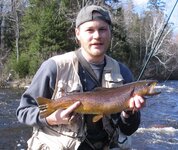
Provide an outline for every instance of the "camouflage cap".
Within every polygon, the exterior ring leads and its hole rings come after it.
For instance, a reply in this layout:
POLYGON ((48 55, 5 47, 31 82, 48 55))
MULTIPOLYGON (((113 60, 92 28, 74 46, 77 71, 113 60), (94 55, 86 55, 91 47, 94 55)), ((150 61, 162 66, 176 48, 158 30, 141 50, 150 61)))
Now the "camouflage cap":
POLYGON ((106 22, 110 25, 111 23, 111 19, 108 11, 103 8, 100 6, 95 5, 91 5, 89 6, 83 7, 78 14, 76 20, 76 27, 78 27, 82 24, 86 22, 98 19, 100 19, 106 22), (99 14, 95 15, 95 12, 99 14))

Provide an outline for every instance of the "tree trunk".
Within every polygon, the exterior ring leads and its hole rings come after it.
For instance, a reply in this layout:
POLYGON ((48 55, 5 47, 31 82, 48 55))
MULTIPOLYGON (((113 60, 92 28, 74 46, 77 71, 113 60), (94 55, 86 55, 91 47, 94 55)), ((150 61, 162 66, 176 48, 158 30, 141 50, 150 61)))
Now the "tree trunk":
POLYGON ((5 18, 3 14, 2 16, 1 27, 0 31, 1 29, 1 43, 0 48, 2 52, 3 52, 3 51, 5 47, 4 34, 5 20, 5 18))
POLYGON ((14 15, 15 27, 15 41, 16 55, 16 59, 18 63, 19 60, 19 21, 18 14, 17 10, 18 12, 17 8, 18 4, 18 0, 11 0, 12 6, 11 4, 12 8, 12 11, 14 15))
POLYGON ((17 63, 19 60, 19 20, 18 15, 16 10, 15 12, 15 22, 16 28, 15 32, 16 36, 15 35, 16 39, 16 45, 15 48, 16 46, 16 51, 17 63))

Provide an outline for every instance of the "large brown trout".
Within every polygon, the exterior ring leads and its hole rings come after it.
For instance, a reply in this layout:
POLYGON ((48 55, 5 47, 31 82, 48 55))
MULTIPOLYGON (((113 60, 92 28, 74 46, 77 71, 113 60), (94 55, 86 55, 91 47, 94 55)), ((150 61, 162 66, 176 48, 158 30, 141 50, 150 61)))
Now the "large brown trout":
POLYGON ((46 117, 55 111, 59 109, 65 109, 67 108, 75 102, 80 100, 81 104, 75 111, 75 112, 84 114, 88 114, 105 115, 112 114, 120 112, 129 108, 129 99, 135 95, 144 96, 149 96, 159 94, 160 92, 155 91, 155 86, 158 82, 154 80, 141 80, 143 81, 134 82, 127 84, 125 84, 116 88, 99 88, 93 91, 85 92, 79 92, 65 95, 60 98, 56 100, 51 100, 46 98, 40 97, 37 98, 38 103, 40 110, 40 114, 41 118, 46 117))

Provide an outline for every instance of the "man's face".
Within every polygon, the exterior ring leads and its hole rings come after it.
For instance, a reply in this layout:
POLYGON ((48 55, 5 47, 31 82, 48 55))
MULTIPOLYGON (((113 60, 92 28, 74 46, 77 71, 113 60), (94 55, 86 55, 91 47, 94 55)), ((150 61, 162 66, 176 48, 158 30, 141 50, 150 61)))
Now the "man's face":
POLYGON ((80 25, 79 28, 76 29, 76 36, 80 43, 81 48, 84 49, 88 56, 89 55, 91 57, 103 57, 110 44, 111 37, 111 33, 109 25, 105 21, 99 20, 92 20, 94 21, 89 21, 80 25))

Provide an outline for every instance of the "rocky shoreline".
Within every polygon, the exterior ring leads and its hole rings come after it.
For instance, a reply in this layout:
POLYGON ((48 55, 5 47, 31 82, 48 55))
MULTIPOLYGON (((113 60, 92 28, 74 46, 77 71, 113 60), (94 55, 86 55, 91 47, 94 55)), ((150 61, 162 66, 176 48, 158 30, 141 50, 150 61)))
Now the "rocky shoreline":
POLYGON ((19 80, 8 81, 4 80, 0 80, 0 88, 20 88, 27 89, 31 82, 31 79, 17 79, 19 80))

